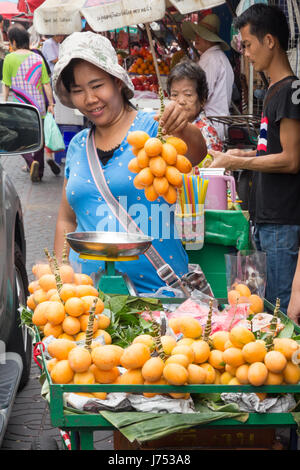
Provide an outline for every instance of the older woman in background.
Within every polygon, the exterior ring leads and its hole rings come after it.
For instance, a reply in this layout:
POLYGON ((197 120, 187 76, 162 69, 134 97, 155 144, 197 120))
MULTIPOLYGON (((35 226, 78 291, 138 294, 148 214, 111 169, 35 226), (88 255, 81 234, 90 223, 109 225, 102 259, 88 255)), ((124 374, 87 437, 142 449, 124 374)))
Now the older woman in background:
POLYGON ((189 121, 199 127, 206 142, 208 153, 210 149, 221 151, 223 150, 223 145, 214 127, 205 115, 204 108, 208 95, 208 87, 205 73, 201 67, 190 60, 181 60, 171 71, 168 77, 167 86, 168 94, 171 100, 175 101, 181 106, 183 110, 189 113, 189 121))

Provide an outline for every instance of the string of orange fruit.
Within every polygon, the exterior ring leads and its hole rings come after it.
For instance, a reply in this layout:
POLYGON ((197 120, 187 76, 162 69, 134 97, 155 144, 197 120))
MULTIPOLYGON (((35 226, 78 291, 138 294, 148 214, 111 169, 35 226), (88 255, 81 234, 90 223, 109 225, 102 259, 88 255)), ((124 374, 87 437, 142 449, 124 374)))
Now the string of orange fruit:
MULTIPOLYGON (((133 184, 138 189, 144 190, 145 196, 149 201, 154 201, 161 196, 170 204, 174 204, 177 199, 177 189, 181 187, 183 183, 182 178, 182 173, 186 174, 191 172, 192 168, 192 164, 185 155, 188 149, 186 143, 178 137, 170 136, 165 139, 163 138, 161 126, 159 124, 157 137, 150 137, 145 131, 134 131, 129 133, 127 139, 128 143, 132 146, 132 151, 135 157, 131 159, 128 165, 128 169, 132 172, 137 174, 134 179, 133 184)), ((162 88, 160 91, 160 99, 161 101, 160 114, 161 117, 164 108, 162 88)))

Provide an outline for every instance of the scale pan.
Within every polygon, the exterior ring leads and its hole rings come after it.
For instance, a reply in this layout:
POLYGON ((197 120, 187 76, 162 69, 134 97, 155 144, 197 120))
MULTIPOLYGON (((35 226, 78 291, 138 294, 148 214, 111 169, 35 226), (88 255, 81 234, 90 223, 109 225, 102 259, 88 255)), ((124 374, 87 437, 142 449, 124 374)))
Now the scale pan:
POLYGON ((83 255, 88 255, 109 258, 118 258, 139 256, 144 253, 150 246, 152 242, 152 238, 141 234, 130 234, 122 232, 95 232, 78 232, 68 233, 66 236, 67 242, 74 251, 83 255))

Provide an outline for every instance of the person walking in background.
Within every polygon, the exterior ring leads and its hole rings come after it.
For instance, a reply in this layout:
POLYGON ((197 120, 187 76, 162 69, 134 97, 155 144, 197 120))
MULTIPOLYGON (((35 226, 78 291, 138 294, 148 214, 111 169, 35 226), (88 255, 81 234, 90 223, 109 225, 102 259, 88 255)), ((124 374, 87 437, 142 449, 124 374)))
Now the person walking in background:
MULTIPOLYGON (((11 90, 14 101, 30 104, 36 107, 39 111, 43 120, 47 111, 54 113, 54 103, 52 90, 44 61, 41 56, 31 51, 29 47, 29 33, 22 27, 13 26, 8 31, 8 38, 13 51, 5 56, 3 67, 3 76, 4 90, 3 97, 5 102, 7 101, 11 90), (48 100, 48 107, 46 107, 43 91, 44 91, 48 100)), ((44 171, 44 148, 36 152, 23 156, 29 169, 32 182, 37 182, 41 181, 44 171)))
POLYGON ((54 36, 47 39, 43 44, 42 48, 42 52, 47 61, 48 64, 50 68, 51 74, 52 76, 53 70, 55 65, 58 60, 59 51, 59 47, 60 43, 64 40, 65 36, 63 35, 54 35, 54 36))
MULTIPOLYGON (((289 40, 289 28, 284 12, 279 8, 262 4, 254 4, 236 19, 236 27, 240 30, 245 54, 253 65, 255 72, 264 71, 269 78, 270 82, 263 104, 260 134, 256 151, 244 152, 238 149, 230 150, 225 153, 210 151, 214 159, 211 167, 232 170, 246 169, 253 172, 249 203, 250 216, 254 226, 254 239, 257 250, 267 252, 267 268, 266 299, 275 304, 277 296, 280 300, 281 309, 285 314, 289 305, 288 314, 295 319, 299 313, 298 295, 292 296, 289 304, 293 279, 296 268, 300 243, 300 113, 299 80, 293 73, 286 53, 289 40)), ((299 282, 295 281, 295 289, 298 290, 299 282)))
MULTIPOLYGON (((51 77, 51 70, 49 65, 47 61, 40 48, 41 40, 40 36, 32 25, 28 30, 30 36, 29 40, 30 42, 30 50, 40 55, 42 58, 46 67, 49 77, 51 77)), ((60 169, 59 165, 55 162, 54 154, 50 149, 45 146, 45 153, 46 161, 50 168, 52 172, 56 175, 60 174, 60 169)), ((49 104, 48 101, 47 96, 44 90, 43 91, 46 106, 47 109, 49 104)), ((28 168, 26 165, 23 169, 27 172, 28 168)), ((55 99, 54 102, 55 104, 55 99)))
MULTIPOLYGON (((216 14, 207 14, 199 23, 195 23, 188 21, 182 23, 182 34, 188 40, 194 41, 195 47, 201 55, 198 63, 205 72, 208 85, 208 98, 204 108, 206 116, 228 116, 232 95, 234 80, 234 73, 230 63, 226 55, 223 51, 230 50, 230 47, 219 37, 220 21, 216 14)), ((225 136, 224 125, 220 123, 213 123, 220 139, 223 140, 225 136)))
POLYGON ((4 20, 2 15, 0 15, 0 80, 2 80, 2 75, 3 63, 5 56, 6 52, 8 52, 8 46, 5 45, 3 38, 3 28, 4 20))

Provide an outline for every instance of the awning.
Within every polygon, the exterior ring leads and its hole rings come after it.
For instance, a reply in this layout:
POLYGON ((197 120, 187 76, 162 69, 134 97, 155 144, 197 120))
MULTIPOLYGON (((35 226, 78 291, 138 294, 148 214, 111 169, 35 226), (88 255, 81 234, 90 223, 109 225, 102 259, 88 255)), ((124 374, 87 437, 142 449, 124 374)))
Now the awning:
POLYGON ((170 6, 175 7, 181 14, 185 14, 205 9, 213 8, 227 2, 225 0, 129 0, 47 0, 34 11, 34 26, 37 32, 46 35, 63 34, 67 35, 82 29, 82 17, 85 18, 92 29, 97 32, 102 32, 127 26, 143 23, 149 23, 160 20, 164 17, 166 9, 170 6))

